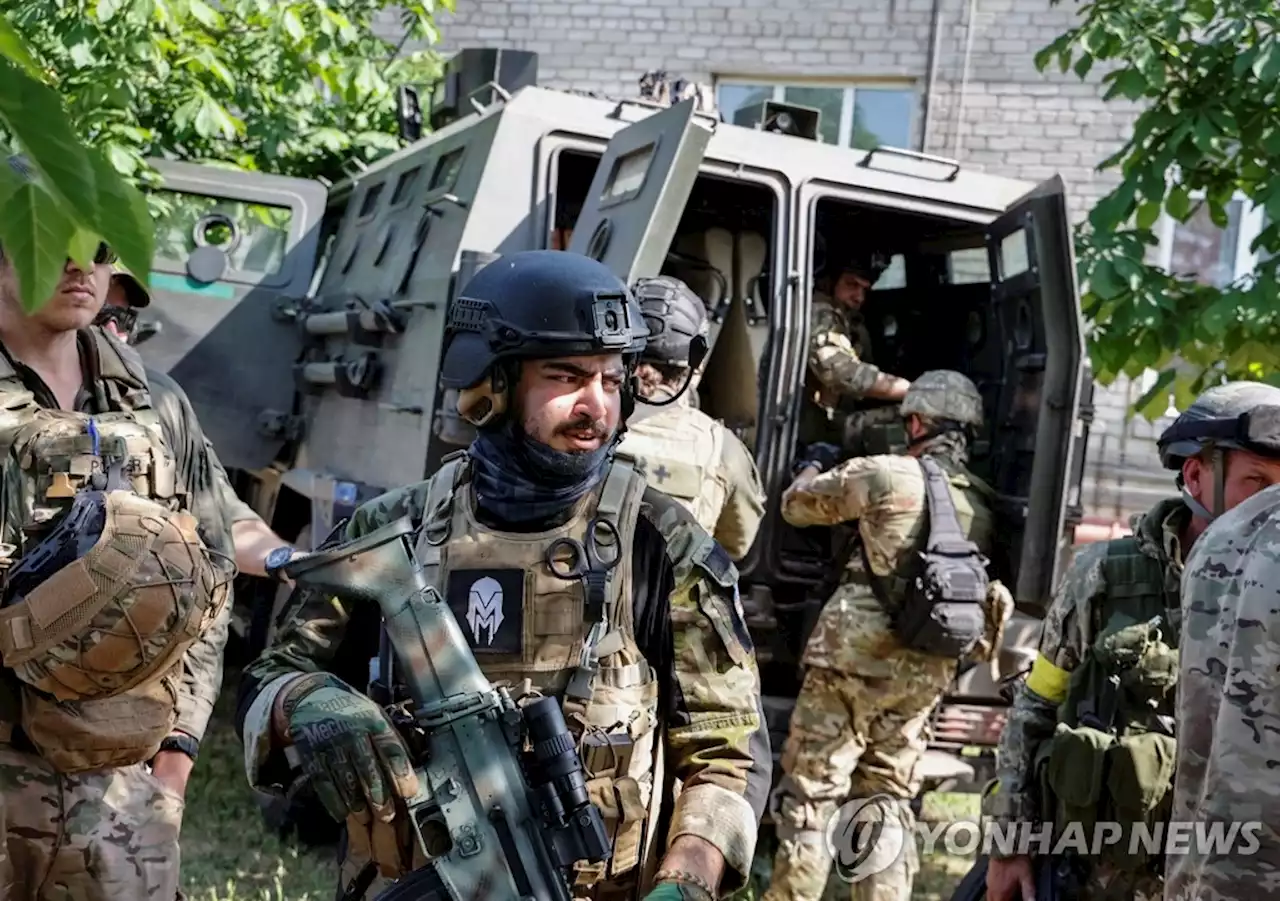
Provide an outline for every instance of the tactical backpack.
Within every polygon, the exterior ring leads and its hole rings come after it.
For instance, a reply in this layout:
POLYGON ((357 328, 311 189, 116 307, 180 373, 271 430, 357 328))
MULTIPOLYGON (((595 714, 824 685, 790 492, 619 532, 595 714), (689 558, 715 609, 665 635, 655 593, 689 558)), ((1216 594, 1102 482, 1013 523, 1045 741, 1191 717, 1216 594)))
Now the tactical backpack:
POLYGON ((936 462, 926 455, 919 459, 924 477, 928 518, 927 536, 924 545, 898 583, 901 587, 898 598, 891 598, 880 579, 867 567, 873 588, 889 614, 895 631, 904 645, 913 650, 937 656, 961 658, 969 654, 984 635, 986 626, 985 604, 989 584, 986 568, 988 561, 975 544, 964 537, 950 493, 946 474, 936 462))

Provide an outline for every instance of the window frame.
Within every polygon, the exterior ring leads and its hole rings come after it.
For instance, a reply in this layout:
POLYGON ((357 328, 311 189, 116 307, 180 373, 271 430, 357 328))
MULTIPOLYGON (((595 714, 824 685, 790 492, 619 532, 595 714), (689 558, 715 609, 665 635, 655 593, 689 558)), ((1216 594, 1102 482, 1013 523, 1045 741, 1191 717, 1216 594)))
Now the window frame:
MULTIPOLYGON (((1265 226, 1265 209, 1253 203, 1241 192, 1236 191, 1230 201, 1241 203, 1241 213, 1234 252, 1233 265, 1229 283, 1256 270, 1259 257, 1256 251, 1251 250, 1251 245, 1265 226)), ((1171 271, 1175 228, 1181 224, 1163 209, 1155 227, 1157 242, 1157 259, 1155 264, 1167 274, 1171 271)), ((1188 194, 1193 205, 1204 201, 1204 191, 1195 191, 1188 194)))
POLYGON ((785 103, 786 88, 830 89, 842 91, 840 114, 836 146, 845 149, 859 149, 851 147, 857 91, 861 89, 886 89, 899 90, 910 94, 912 99, 911 110, 907 125, 910 146, 897 149, 920 151, 920 138, 917 127, 920 111, 920 95, 918 81, 909 78, 861 79, 831 81, 823 79, 799 77, 779 80, 779 76, 715 75, 712 86, 718 109, 719 105, 719 90, 722 86, 757 87, 772 87, 772 102, 785 103))

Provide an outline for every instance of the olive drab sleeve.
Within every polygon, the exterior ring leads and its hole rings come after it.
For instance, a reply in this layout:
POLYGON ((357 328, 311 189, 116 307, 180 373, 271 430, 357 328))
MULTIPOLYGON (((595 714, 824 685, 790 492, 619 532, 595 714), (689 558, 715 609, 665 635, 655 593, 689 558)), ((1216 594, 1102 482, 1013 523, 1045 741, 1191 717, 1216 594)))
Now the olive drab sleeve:
POLYGON ((1038 653, 1027 679, 1016 687, 1012 706, 998 744, 996 765, 997 789, 984 799, 982 812, 1002 824, 1035 817, 1039 812, 1038 790, 1032 783, 1034 761, 1040 746, 1054 735, 1057 722, 1057 709, 1065 698, 1070 675, 1080 664, 1093 639, 1092 632, 1093 608, 1107 591, 1103 565, 1108 552, 1108 542, 1100 542, 1086 546, 1079 551, 1060 583, 1044 619, 1038 653))
POLYGON ((846 461, 804 483, 797 481, 787 488, 782 497, 781 512, 785 521, 795 527, 828 526, 861 518, 875 499, 892 497, 892 491, 887 492, 876 490, 884 475, 876 457, 857 457, 846 461))
POLYGON ((660 512, 657 526, 665 539, 674 574, 674 588, 669 601, 674 656, 672 680, 681 707, 669 713, 666 725, 666 763, 682 785, 672 816, 668 841, 689 833, 705 839, 722 852, 726 866, 721 888, 727 893, 744 884, 754 853, 760 816, 751 799, 767 794, 772 765, 766 725, 761 711, 759 675, 737 588, 737 571, 723 549, 682 511, 673 509, 660 512))
MULTIPOLYGON (((244 671, 237 708, 244 713, 240 730, 244 747, 246 774, 252 787, 268 794, 277 790, 261 781, 261 770, 278 749, 272 746, 271 717, 276 698, 283 688, 301 675, 324 671, 333 659, 344 638, 351 613, 340 599, 309 588, 299 588, 293 592, 281 616, 282 624, 272 645, 244 671)), ((346 539, 357 538, 407 514, 415 526, 419 526, 430 480, 406 488, 393 490, 368 501, 356 510, 346 528, 346 539)))
POLYGON ((808 365, 815 378, 826 390, 855 398, 862 398, 872 389, 881 373, 879 368, 864 360, 852 340, 847 327, 830 301, 816 297, 812 305, 810 329, 808 365))
POLYGON ((1280 762, 1280 645, 1276 638, 1276 598, 1280 585, 1280 485, 1259 492, 1219 517, 1195 542, 1187 558, 1181 586, 1182 623, 1176 709, 1178 734, 1171 821, 1191 825, 1194 834, 1238 834, 1224 841, 1179 841, 1180 852, 1166 855, 1164 898, 1173 901, 1274 897, 1280 865, 1280 792, 1275 775, 1280 762))
POLYGON ((226 512, 229 525, 233 526, 239 522, 257 520, 261 518, 257 512, 237 495, 224 468, 211 443, 205 438, 205 446, 212 469, 215 488, 221 500, 221 504, 226 512))
POLYGON ((750 452, 736 435, 726 430, 721 463, 728 491, 724 505, 715 526, 714 536, 733 561, 745 557, 754 541, 764 515, 766 498, 756 463, 750 452))

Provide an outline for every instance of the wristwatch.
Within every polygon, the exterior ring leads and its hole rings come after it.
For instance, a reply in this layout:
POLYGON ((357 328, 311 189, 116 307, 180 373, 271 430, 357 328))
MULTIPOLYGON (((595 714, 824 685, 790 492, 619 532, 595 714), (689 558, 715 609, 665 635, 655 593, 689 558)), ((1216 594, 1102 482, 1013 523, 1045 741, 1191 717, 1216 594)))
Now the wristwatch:
POLYGON ((271 578, 282 583, 287 580, 282 568, 296 552, 295 548, 286 545, 272 550, 267 555, 264 561, 264 567, 271 578))
POLYGON ((163 739, 159 747, 159 751, 178 751, 188 756, 193 762, 197 759, 199 752, 199 741, 190 735, 184 734, 173 734, 163 739))

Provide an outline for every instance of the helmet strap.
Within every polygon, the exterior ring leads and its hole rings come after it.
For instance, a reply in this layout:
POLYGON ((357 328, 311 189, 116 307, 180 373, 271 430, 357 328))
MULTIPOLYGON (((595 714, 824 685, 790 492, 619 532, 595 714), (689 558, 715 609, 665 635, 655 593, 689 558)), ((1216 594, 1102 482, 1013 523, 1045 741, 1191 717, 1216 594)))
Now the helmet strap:
POLYGON ((1213 476, 1213 486, 1214 496, 1212 502, 1213 510, 1212 514, 1202 503, 1192 496, 1180 473, 1177 480, 1182 499, 1195 516, 1202 518, 1207 522, 1212 522, 1224 513, 1225 493, 1225 455, 1221 448, 1211 447, 1208 454, 1213 476))
POLYGON ((685 394, 694 382, 708 351, 708 343, 705 337, 697 334, 690 343, 687 374, 680 389, 667 399, 660 401, 651 401, 640 395, 638 381, 632 376, 632 392, 638 402, 654 407, 662 407, 675 403, 685 394))

